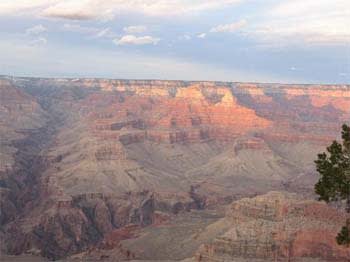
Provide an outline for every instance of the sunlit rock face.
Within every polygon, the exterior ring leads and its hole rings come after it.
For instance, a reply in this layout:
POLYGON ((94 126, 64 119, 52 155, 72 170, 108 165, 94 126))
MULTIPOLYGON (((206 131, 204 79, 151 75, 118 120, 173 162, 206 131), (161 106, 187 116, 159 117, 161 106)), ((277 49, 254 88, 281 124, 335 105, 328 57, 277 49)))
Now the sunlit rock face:
POLYGON ((0 79, 0 121, 1 227, 5 240, 1 249, 12 254, 18 254, 28 251, 55 259, 80 252, 99 243, 110 233, 131 225, 145 227, 192 210, 214 209, 246 196, 255 196, 273 190, 285 190, 298 193, 306 197, 312 197, 312 187, 316 180, 313 161, 317 153, 339 136, 340 125, 350 119, 350 86, 289 85, 245 83, 79 79, 5 78, 0 79))
MULTIPOLYGON (((271 122, 256 115, 254 111, 239 104, 229 88, 209 89, 202 89, 196 85, 183 88, 178 88, 173 97, 168 93, 152 91, 148 94, 143 90, 132 95, 117 94, 107 107, 102 109, 102 112, 96 113, 95 111, 90 114, 92 129, 99 130, 98 135, 111 135, 115 136, 119 135, 119 141, 124 145, 147 140, 157 142, 186 144, 189 143, 196 143, 212 139, 219 141, 231 141, 241 135, 267 128, 271 122)), ((101 96, 89 101, 90 105, 98 104, 107 98, 101 96)))

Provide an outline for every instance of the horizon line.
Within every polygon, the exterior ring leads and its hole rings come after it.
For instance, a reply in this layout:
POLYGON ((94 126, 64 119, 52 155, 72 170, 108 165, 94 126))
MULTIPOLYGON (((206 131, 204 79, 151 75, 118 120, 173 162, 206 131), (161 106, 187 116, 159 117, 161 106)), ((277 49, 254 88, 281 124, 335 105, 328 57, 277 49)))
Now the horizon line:
POLYGON ((263 82, 255 81, 236 81, 230 80, 232 81, 214 80, 194 80, 174 79, 170 79, 148 78, 122 78, 100 77, 92 77, 88 76, 80 77, 69 77, 61 76, 63 77, 51 76, 53 77, 34 76, 12 75, 0 74, 0 78, 21 78, 36 79, 59 80, 59 79, 72 80, 78 79, 79 80, 83 79, 94 80, 103 80, 126 81, 153 81, 176 82, 199 83, 207 82, 212 83, 219 83, 242 84, 249 84, 272 85, 293 85, 312 86, 316 85, 329 86, 345 86, 350 87, 350 83, 317 83, 319 82, 312 83, 292 82, 288 83, 280 82, 272 82, 274 81, 269 82, 261 81, 263 82))

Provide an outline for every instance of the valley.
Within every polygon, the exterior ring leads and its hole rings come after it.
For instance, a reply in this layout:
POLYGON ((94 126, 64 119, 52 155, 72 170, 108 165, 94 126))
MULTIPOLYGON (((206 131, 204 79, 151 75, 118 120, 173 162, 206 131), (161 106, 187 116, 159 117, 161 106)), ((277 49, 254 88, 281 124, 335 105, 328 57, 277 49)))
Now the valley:
POLYGON ((336 245, 334 236, 347 214, 314 200, 313 186, 318 179, 313 161, 332 140, 339 139, 340 126, 350 120, 350 85, 302 85, 144 80, 17 78, 2 76, 0 80, 0 183, 1 203, 0 224, 1 254, 8 256, 31 256, 53 260, 74 261, 267 261, 345 261, 350 255, 349 250, 336 245))

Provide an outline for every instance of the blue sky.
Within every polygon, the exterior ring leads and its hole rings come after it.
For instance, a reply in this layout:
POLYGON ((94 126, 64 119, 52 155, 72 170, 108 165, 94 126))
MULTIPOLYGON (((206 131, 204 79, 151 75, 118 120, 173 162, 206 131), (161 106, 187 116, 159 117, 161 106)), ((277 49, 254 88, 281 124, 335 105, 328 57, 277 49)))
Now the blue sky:
POLYGON ((350 0, 163 0, 0 0, 0 74, 52 77, 96 77, 117 78, 205 80, 303 83, 350 83, 350 0))

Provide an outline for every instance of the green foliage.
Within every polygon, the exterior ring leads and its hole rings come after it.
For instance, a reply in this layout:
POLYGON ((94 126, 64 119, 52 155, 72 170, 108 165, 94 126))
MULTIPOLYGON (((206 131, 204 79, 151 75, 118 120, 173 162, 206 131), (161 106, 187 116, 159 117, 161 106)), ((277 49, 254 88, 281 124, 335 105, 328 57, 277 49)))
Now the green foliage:
POLYGON ((319 199, 327 202, 336 201, 347 199, 349 195, 350 185, 350 180, 346 173, 350 167, 349 159, 345 155, 343 146, 336 141, 334 141, 331 146, 328 147, 327 150, 329 154, 323 153, 318 155, 318 159, 315 161, 318 173, 322 176, 315 186, 315 191, 320 197, 319 199))
POLYGON ((350 153, 349 150, 350 152, 350 126, 348 126, 344 124, 342 127, 342 134, 343 144, 347 153, 350 153))
POLYGON ((341 231, 338 234, 336 238, 337 243, 340 245, 347 245, 347 247, 350 243, 350 229, 349 231, 350 224, 348 219, 347 224, 347 225, 342 227, 341 231))
MULTIPOLYGON (((335 141, 328 147, 326 152, 318 154, 318 159, 314 162, 316 163, 317 171, 320 175, 320 179, 315 186, 315 192, 319 195, 319 199, 328 202, 346 201, 346 211, 350 214, 350 127, 344 124, 342 127, 342 144, 335 141)), ((337 238, 337 243, 344 245, 349 245, 350 243, 349 229, 350 225, 348 220, 347 225, 343 227, 337 238)))

